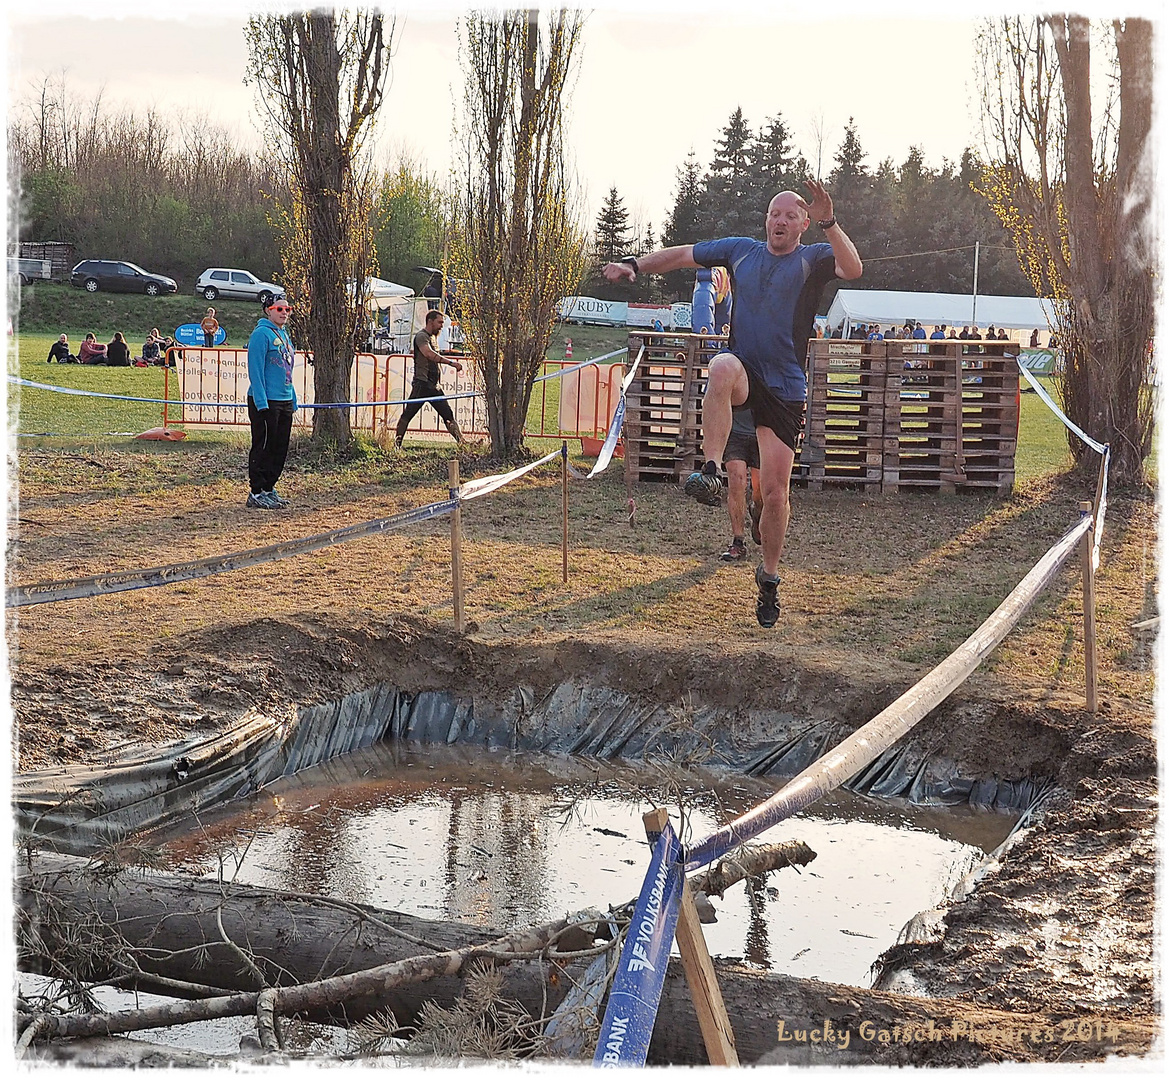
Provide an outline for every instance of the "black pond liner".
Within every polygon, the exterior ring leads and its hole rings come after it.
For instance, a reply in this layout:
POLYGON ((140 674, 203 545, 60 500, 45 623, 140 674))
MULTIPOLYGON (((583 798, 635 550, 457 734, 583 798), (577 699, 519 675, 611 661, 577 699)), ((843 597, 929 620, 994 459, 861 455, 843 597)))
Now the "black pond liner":
MULTIPOLYGON (((322 705, 300 706, 286 719, 250 713, 222 734, 158 747, 137 747, 103 763, 19 774, 13 783, 19 838, 68 854, 93 855, 144 830, 252 793, 274 780, 388 738, 425 745, 461 743, 485 748, 577 754, 606 759, 666 758, 754 775, 795 775, 855 730, 844 721, 814 721, 776 710, 756 710, 747 716, 722 708, 668 706, 576 681, 565 681, 538 701, 528 688, 518 687, 509 701, 457 697, 443 690, 410 694, 384 684, 322 705)), ((1027 812, 1050 793, 1051 783, 1043 779, 963 776, 958 762, 929 754, 909 739, 887 750, 843 786, 852 792, 928 805, 964 806, 1009 813, 1027 812)))

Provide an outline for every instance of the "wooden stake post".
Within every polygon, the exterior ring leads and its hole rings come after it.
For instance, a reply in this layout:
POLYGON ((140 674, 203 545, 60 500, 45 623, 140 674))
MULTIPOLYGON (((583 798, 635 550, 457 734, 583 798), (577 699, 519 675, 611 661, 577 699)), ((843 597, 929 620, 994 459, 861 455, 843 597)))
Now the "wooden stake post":
MULTIPOLYGON (((1081 542, 1082 581, 1083 595, 1085 672, 1085 687, 1086 707, 1091 714, 1097 713, 1097 678, 1093 551, 1094 543, 1094 527, 1085 533, 1081 542)), ((1093 503, 1085 501, 1079 504, 1080 514, 1094 514, 1093 503)))
POLYGON ((567 583, 568 578, 568 461, 567 442, 563 441, 561 457, 562 465, 562 582, 567 583))
MULTIPOLYGON (((710 1065, 739 1066, 733 1032, 718 985, 710 955, 702 931, 689 880, 683 875, 679 916, 675 934, 686 978, 694 1004, 710 1065)), ((655 844, 668 819, 667 811, 659 808, 644 815, 643 821, 650 844, 655 844)))
MULTIPOLYGON (((454 612, 456 631, 461 634, 465 629, 465 618, 463 598, 463 587, 461 567, 461 511, 457 504, 451 515, 451 557, 454 612)), ((457 500, 459 485, 459 468, 458 459, 454 458, 449 462, 449 477, 450 499, 457 500)))

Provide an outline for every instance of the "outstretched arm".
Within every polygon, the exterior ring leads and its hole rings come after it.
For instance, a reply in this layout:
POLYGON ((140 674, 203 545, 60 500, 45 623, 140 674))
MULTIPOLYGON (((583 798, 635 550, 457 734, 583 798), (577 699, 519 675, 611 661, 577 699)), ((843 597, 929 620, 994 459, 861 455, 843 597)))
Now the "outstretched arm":
MULTIPOLYGON (((684 268, 696 268, 699 264, 693 260, 693 245, 684 245, 657 250, 637 258, 638 271, 642 274, 661 274, 684 268)), ((608 262, 601 271, 609 282, 634 281, 637 275, 631 262, 608 262)))
MULTIPOLYGON (((862 276, 863 265, 855 246, 839 224, 834 223, 824 231, 826 239, 832 247, 836 262, 836 276, 845 280, 854 280, 862 276)), ((825 188, 815 181, 809 179, 804 183, 812 195, 811 203, 805 203, 810 218, 817 222, 834 220, 833 205, 832 200, 825 188)))

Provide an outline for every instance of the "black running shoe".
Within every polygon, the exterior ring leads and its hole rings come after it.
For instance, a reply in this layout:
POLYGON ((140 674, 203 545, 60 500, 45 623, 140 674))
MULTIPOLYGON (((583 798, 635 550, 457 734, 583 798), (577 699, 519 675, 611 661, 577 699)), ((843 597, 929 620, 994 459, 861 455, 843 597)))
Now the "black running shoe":
POLYGON ((719 556, 720 560, 726 562, 742 561, 746 558, 747 552, 744 540, 740 537, 734 537, 728 547, 728 549, 719 556))
POLYGON ((760 527, 760 521, 763 507, 761 503, 752 501, 750 509, 751 529, 751 535, 752 539, 756 545, 761 546, 762 542, 760 527))
POLYGON ((689 475, 683 485, 683 491, 704 505, 719 505, 723 488, 722 480, 716 473, 712 474, 700 471, 696 471, 689 475))
POLYGON ((758 594, 756 608, 757 619, 760 625, 766 628, 773 627, 778 620, 779 614, 778 585, 780 580, 778 575, 769 576, 764 573, 763 565, 759 564, 754 575, 758 586, 758 594))

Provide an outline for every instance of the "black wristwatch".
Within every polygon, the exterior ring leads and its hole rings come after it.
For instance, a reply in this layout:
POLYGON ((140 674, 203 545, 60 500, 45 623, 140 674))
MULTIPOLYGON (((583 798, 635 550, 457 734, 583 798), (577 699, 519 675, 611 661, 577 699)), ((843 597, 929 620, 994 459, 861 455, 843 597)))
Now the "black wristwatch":
POLYGON ((630 264, 636 276, 639 274, 639 266, 636 258, 632 256, 622 257, 620 262, 630 264))
POLYGON ((838 221, 834 215, 825 221, 818 221, 817 223, 822 230, 826 230, 836 225, 838 221))

